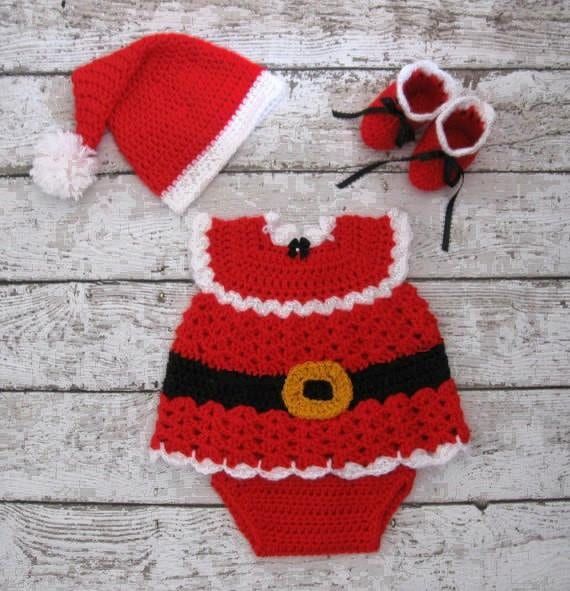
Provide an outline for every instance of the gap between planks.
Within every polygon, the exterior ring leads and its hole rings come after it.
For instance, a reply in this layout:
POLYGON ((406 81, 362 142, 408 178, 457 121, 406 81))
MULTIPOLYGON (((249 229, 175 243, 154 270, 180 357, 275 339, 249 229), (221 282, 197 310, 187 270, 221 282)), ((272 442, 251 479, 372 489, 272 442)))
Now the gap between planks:
MULTIPOLYGON (((155 394, 160 388, 147 389, 115 389, 109 388, 101 389, 59 388, 51 386, 28 388, 12 388, 4 386, 0 389, 0 395, 3 393, 16 393, 29 394, 46 392, 47 393, 88 394, 155 394)), ((474 392, 500 391, 513 392, 527 392, 551 390, 570 390, 570 383, 568 384, 547 385, 525 386, 502 386, 498 385, 486 386, 479 386, 475 385, 467 386, 458 385, 463 393, 474 392)))
MULTIPOLYGON (((65 278, 56 280, 42 279, 15 280, 5 279, 0 279, 0 286, 7 287, 21 285, 56 285, 79 284, 116 285, 126 283, 155 284, 171 283, 184 284, 192 287, 195 283, 193 279, 175 278, 140 279, 136 278, 106 279, 92 278, 84 279, 65 278)), ((570 280, 570 276, 562 275, 532 275, 510 276, 473 276, 451 277, 426 277, 410 275, 406 280, 421 283, 429 282, 452 283, 470 282, 485 283, 500 281, 524 281, 539 282, 566 281, 570 280)))
MULTIPOLYGON (((304 168, 294 169, 290 168, 282 169, 269 169, 253 168, 235 169, 227 168, 220 171, 217 175, 229 175, 233 176, 244 175, 291 175, 300 174, 323 175, 336 175, 348 173, 358 170, 361 166, 356 164, 345 167, 336 169, 318 169, 304 168)), ((470 176, 481 175, 540 175, 549 174, 562 176, 570 174, 570 169, 563 169, 552 171, 548 171, 536 169, 519 170, 515 172, 502 169, 495 169, 487 168, 483 170, 469 170, 470 176)), ((105 179, 112 179, 125 176, 136 176, 133 171, 112 171, 110 172, 100 172, 95 175, 98 180, 105 179)), ((13 179, 31 179, 29 172, 0 172, 0 179, 12 180, 13 179)), ((407 175, 406 170, 388 169, 380 171, 373 171, 367 175, 371 178, 387 175, 407 175)))
MULTIPOLYGON (((214 509, 227 508, 223 503, 167 503, 163 502, 151 503, 146 503, 138 501, 129 502, 81 501, 22 500, 14 499, 0 499, 0 505, 19 505, 67 507, 110 508, 128 508, 132 507, 151 508, 160 508, 158 507, 189 509, 214 509)), ((482 500, 458 501, 444 502, 440 501, 426 502, 403 502, 400 506, 412 508, 429 507, 449 507, 456 506, 465 507, 469 506, 477 508, 482 514, 490 505, 515 505, 532 504, 536 505, 555 504, 562 504, 570 502, 570 497, 554 497, 552 498, 529 498, 482 500)))
MULTIPOLYGON (((396 73, 400 71, 401 67, 389 66, 332 66, 328 67, 322 66, 301 66, 297 67, 293 66, 272 67, 266 69, 271 72, 281 73, 292 72, 296 73, 309 72, 379 72, 389 72, 396 73)), ((570 66, 522 66, 513 67, 507 66, 472 66, 464 65, 466 66, 447 68, 445 70, 451 73, 463 72, 475 72, 490 73, 494 72, 509 73, 515 73, 520 71, 539 72, 565 72, 570 71, 570 66)), ((36 77, 67 76, 71 76, 74 70, 56 70, 44 71, 25 70, 8 72, 0 71, 0 78, 15 78, 31 76, 36 77)))

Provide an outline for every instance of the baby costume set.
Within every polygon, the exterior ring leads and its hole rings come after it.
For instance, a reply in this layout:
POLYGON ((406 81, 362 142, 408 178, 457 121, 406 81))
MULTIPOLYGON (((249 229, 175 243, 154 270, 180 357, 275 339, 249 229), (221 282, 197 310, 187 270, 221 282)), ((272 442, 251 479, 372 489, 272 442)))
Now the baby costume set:
MULTIPOLYGON (((175 333, 160 394, 155 429, 150 444, 151 456, 207 475, 257 556, 374 552, 392 516, 411 490, 417 469, 447 462, 469 442, 469 436, 438 324, 427 303, 407 279, 411 233, 406 214, 394 209, 372 216, 346 215, 320 218, 315 226, 298 227, 281 223, 275 213, 226 220, 193 211, 189 251, 190 265, 199 293, 193 297, 175 333)), ((76 119, 76 133, 58 131, 40 141, 31 176, 47 193, 77 199, 96 178, 96 147, 107 129, 139 178, 174 211, 181 215, 230 159, 234 152, 283 95, 284 83, 262 67, 230 51, 185 34, 157 34, 79 68, 72 74, 76 119)), ((338 118, 362 117, 361 134, 364 143, 379 151, 400 147, 424 130, 409 161, 409 178, 414 186, 430 191, 446 186, 460 187, 464 172, 486 140, 493 120, 492 108, 473 97, 459 99, 456 81, 429 61, 404 66, 395 79, 366 109, 357 113, 333 112, 338 118)), ((378 160, 340 184, 345 186, 386 162, 378 160)))

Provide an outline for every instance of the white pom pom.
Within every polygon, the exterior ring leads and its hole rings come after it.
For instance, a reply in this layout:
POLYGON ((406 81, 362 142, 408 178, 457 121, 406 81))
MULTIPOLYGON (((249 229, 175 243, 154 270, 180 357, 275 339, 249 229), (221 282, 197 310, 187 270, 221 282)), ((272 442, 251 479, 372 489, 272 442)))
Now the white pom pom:
POLYGON ((67 199, 79 199, 83 193, 94 181, 97 168, 96 151, 83 144, 82 137, 75 133, 58 130, 47 134, 41 138, 36 147, 36 154, 30 174, 34 181, 45 193, 67 199))

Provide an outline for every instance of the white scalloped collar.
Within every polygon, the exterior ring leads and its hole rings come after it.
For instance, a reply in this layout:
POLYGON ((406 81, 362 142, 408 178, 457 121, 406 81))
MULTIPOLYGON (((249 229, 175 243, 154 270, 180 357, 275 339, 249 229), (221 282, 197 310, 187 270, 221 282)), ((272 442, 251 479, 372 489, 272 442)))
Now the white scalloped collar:
POLYGON ((318 225, 304 225, 301 230, 296 224, 290 223, 284 224, 280 222, 280 215, 275 212, 269 212, 264 215, 266 224, 262 230, 269 235, 271 240, 274 244, 282 246, 287 246, 292 239, 298 236, 303 236, 309 239, 313 247, 321 244, 326 240, 334 240, 333 231, 336 224, 336 218, 333 216, 320 216, 318 225))
MULTIPOLYGON (((378 284, 369 286, 359 291, 350 292, 342 297, 332 296, 323 300, 315 299, 302 303, 296 300, 261 299, 254 296, 243 296, 234 290, 228 289, 216 280, 214 270, 210 267, 209 242, 208 233, 212 224, 212 218, 206 212, 195 212, 191 223, 190 256, 190 264, 196 283, 202 292, 213 294, 221 304, 230 304, 238 311, 253 310, 264 317, 272 313, 282 318, 286 318, 291 314, 306 316, 314 313, 329 315, 335 310, 350 310, 357 304, 372 304, 376 299, 389 297, 393 289, 402 283, 407 276, 409 248, 412 236, 406 213, 394 208, 374 217, 388 216, 394 235, 394 246, 391 251, 392 262, 388 270, 388 275, 380 280, 378 284)), ((299 235, 297 228, 291 224, 279 225, 279 214, 269 213, 264 216, 266 223, 265 230, 275 244, 286 245, 289 237, 299 235)), ((332 234, 336 221, 335 217, 321 217, 318 226, 304 226, 305 235, 310 235, 312 244, 318 244, 328 239, 335 239, 332 234)))

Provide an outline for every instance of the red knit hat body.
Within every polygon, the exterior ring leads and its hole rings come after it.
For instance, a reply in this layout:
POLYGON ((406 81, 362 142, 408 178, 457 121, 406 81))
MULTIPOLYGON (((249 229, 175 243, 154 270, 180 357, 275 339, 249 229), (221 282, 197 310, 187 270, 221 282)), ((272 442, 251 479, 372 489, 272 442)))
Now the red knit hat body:
POLYGON ((410 64, 401 69, 396 80, 380 93, 370 105, 362 120, 361 127, 361 137, 368 146, 377 150, 391 150, 413 140, 417 129, 437 116, 449 101, 453 99, 456 93, 456 84, 452 77, 432 62, 424 60, 410 64))
POLYGON ((192 267, 200 293, 194 297, 177 330, 166 371, 151 448, 156 456, 214 475, 213 483, 258 555, 362 552, 376 550, 387 522, 412 487, 416 468, 446 462, 470 440, 436 320, 418 291, 406 281, 408 249, 411 235, 405 214, 394 210, 377 218, 354 216, 321 219, 319 226, 300 231, 289 225, 281 226, 273 215, 223 221, 200 214, 194 219, 191 245, 192 267))
POLYGON ((181 34, 158 34, 146 37, 122 49, 79 68, 72 75, 75 103, 76 135, 59 133, 39 145, 31 175, 46 192, 77 199, 88 184, 82 167, 88 163, 106 130, 111 132, 119 149, 141 179, 150 189, 177 213, 182 213, 223 167, 241 144, 282 95, 284 83, 260 66, 233 52, 200 39, 181 34), (63 166, 70 176, 63 179, 45 169, 50 165, 54 168, 63 166), (69 153, 61 154, 65 146, 69 153))
POLYGON ((409 169, 409 178, 411 183, 418 188, 427 191, 434 191, 450 184, 450 179, 446 179, 445 169, 446 163, 445 158, 439 157, 424 160, 417 157, 423 154, 436 153, 440 152, 445 155, 456 160, 459 170, 464 171, 472 164, 478 152, 488 139, 495 116, 494 111, 490 105, 474 97, 463 97, 452 101, 433 123, 428 128, 414 150, 409 169))

